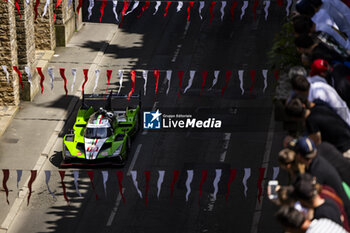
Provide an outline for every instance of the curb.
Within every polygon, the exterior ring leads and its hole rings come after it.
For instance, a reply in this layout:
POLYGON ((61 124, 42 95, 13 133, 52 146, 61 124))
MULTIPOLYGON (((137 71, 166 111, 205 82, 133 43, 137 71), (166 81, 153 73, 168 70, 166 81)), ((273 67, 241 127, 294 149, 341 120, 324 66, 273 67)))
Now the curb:
MULTIPOLYGON (((50 153, 56 142, 59 134, 63 127, 65 123, 65 119, 68 119, 71 115, 78 102, 76 98, 71 100, 65 113, 57 124, 44 149, 41 153, 33 169, 33 170, 37 170, 38 175, 42 170, 43 166, 48 158, 50 153)), ((27 177, 29 178, 23 183, 25 184, 19 194, 19 197, 16 198, 10 210, 5 219, 2 223, 0 227, 0 233, 7 233, 10 227, 18 213, 29 191, 27 185, 31 177, 27 177)), ((89 77, 95 77, 95 69, 97 68, 101 61, 108 46, 111 42, 113 38, 118 34, 119 28, 117 27, 115 31, 111 32, 106 38, 107 42, 101 48, 94 59, 92 64, 89 69, 89 77)), ((84 81, 82 81, 79 88, 74 95, 80 99, 82 92, 81 87, 84 81)), ((90 78, 86 84, 86 90, 92 86, 91 78, 90 78)))

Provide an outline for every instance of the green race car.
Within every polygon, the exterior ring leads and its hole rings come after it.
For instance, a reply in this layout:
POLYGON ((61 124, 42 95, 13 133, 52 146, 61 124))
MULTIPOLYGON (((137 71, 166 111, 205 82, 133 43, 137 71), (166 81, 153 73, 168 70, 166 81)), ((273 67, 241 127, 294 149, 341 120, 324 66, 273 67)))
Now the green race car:
POLYGON ((112 99, 120 99, 127 98, 127 96, 112 95, 112 91, 107 100, 106 107, 97 109, 95 102, 95 106, 85 104, 86 99, 91 101, 96 101, 100 104, 104 99, 103 95, 87 95, 83 94, 83 98, 82 105, 78 111, 75 123, 72 132, 65 135, 63 139, 63 149, 62 153, 63 159, 61 166, 97 165, 124 165, 128 155, 131 145, 131 138, 135 135, 139 128, 140 114, 140 95, 132 96, 132 98, 139 97, 139 104, 134 107, 126 107, 122 109, 112 109, 112 99))

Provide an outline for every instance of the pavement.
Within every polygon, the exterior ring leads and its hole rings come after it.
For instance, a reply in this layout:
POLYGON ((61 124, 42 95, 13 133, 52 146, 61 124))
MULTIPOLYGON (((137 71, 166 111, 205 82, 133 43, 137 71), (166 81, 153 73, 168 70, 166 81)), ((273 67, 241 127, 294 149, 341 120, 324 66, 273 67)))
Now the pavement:
MULTIPOLYGON (((22 101, 18 107, 1 107, 0 112, 0 169, 11 169, 8 187, 17 187, 15 175, 13 171, 19 169, 23 170, 23 175, 17 190, 11 189, 9 197, 10 205, 2 205, 0 213, 0 232, 8 229, 17 213, 27 191, 26 187, 30 170, 40 170, 42 164, 48 158, 48 154, 64 125, 69 113, 73 112, 73 109, 76 105, 81 94, 81 88, 83 80, 82 69, 85 68, 90 69, 89 77, 94 80, 94 70, 99 62, 108 42, 116 32, 117 26, 113 24, 101 24, 103 25, 85 23, 81 30, 75 33, 71 40, 66 47, 56 47, 54 56, 50 61, 46 60, 46 65, 43 59, 39 61, 42 67, 46 67, 42 72, 47 75, 44 84, 44 93, 36 96, 32 102, 22 101), (68 85, 69 93, 66 98, 64 94, 63 82, 59 74, 58 68, 66 68, 66 76, 68 80, 68 85), (73 67, 78 69, 77 79, 73 92, 70 92, 72 80, 71 70, 73 67), (53 67, 55 77, 53 90, 51 90, 50 80, 47 74, 47 67, 53 67), (94 41, 99 43, 100 47, 93 50, 81 46, 88 41, 94 41), (17 157, 13 154, 24 155, 17 157), (91 31, 97 32, 91 35, 91 31), (19 195, 11 195, 16 192, 19 195)), ((86 84, 86 89, 91 88, 93 83, 91 81, 86 84)), ((0 198, 1 203, 7 203, 3 194, 0 198)), ((1 188, 1 195, 5 191, 1 188)))

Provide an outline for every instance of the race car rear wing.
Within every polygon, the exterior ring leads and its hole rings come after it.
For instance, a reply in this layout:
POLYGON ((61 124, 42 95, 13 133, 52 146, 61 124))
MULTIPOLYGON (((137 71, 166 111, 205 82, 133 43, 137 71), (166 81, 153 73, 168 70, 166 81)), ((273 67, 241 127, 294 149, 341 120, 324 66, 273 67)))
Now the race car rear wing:
MULTIPOLYGON (((110 111, 112 104, 111 105, 112 99, 129 99, 129 96, 127 95, 123 95, 113 94, 113 92, 112 90, 108 96, 105 95, 107 94, 84 94, 84 92, 83 91, 82 100, 82 108, 88 108, 90 107, 85 104, 85 99, 88 100, 106 100, 105 109, 110 111)), ((135 94, 130 96, 130 99, 134 99, 138 98, 140 109, 141 107, 141 92, 140 90, 139 94, 135 94)))

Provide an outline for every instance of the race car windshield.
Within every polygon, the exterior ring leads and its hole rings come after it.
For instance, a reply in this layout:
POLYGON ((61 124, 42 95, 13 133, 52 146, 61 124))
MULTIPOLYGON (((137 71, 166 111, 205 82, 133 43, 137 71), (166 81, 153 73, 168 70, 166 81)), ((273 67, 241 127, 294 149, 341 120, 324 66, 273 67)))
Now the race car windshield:
POLYGON ((112 135, 112 130, 109 128, 86 128, 84 136, 86 137, 84 138, 91 138, 95 139, 95 138, 99 139, 106 138, 112 135))

